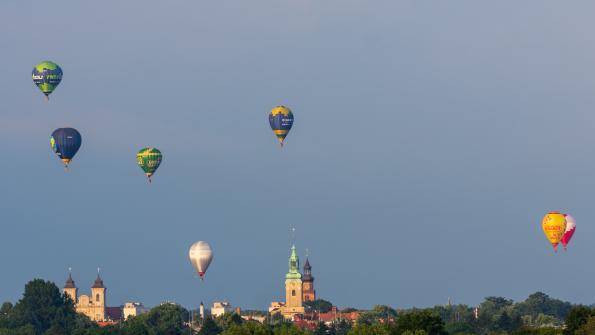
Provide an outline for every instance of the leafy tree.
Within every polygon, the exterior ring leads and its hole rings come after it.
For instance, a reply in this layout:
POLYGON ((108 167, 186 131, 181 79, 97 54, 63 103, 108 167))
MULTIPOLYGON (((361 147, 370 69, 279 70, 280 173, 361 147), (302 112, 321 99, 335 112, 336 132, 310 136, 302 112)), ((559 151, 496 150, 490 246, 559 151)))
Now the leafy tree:
POLYGON ((171 335, 176 335, 183 334, 184 330, 184 322, 189 316, 188 311, 176 304, 163 304, 152 309, 148 312, 137 317, 144 321, 147 328, 153 330, 156 334, 171 335))
POLYGON ((337 322, 331 327, 331 334, 336 335, 347 335, 348 333, 351 329, 351 324, 345 320, 343 319, 342 319, 337 322))
POLYGON ((496 329, 503 331, 509 332, 513 329, 512 320, 506 311, 504 311, 498 318, 496 322, 496 329))
POLYGON ((323 322, 319 322, 319 323, 316 329, 313 334, 316 335, 327 335, 330 331, 330 330, 323 322))
POLYGON ((523 328, 515 331, 510 334, 514 335, 561 335, 563 334, 562 330, 558 328, 545 327, 543 328, 523 328))
POLYGON ((235 313, 228 313, 222 315, 215 319, 219 327, 223 330, 225 330, 229 328, 233 325, 238 325, 242 324, 243 320, 239 314, 235 313))
POLYGON ((404 332, 400 335, 427 335, 427 333, 423 330, 416 330, 415 332, 408 330, 404 332))
POLYGON ((75 326, 77 317, 72 301, 65 295, 61 293, 57 286, 53 283, 39 279, 35 279, 26 284, 24 293, 22 298, 8 313, 8 326, 12 328, 19 328, 18 332, 29 332, 27 326, 31 325, 34 330, 35 334, 41 334, 51 329, 50 333, 70 333, 75 326))
POLYGON ((36 335, 36 331, 32 325, 24 325, 26 326, 21 326, 16 328, 10 329, 0 329, 0 335, 36 335))
POLYGON ((222 332, 221 335, 271 335, 271 330, 265 325, 261 324, 257 322, 245 322, 240 325, 233 325, 228 329, 222 332))
POLYGON ((459 304, 461 305, 436 306, 432 309, 432 313, 441 317, 442 320, 447 324, 451 323, 464 322, 470 323, 474 322, 473 308, 468 307, 470 306, 459 304))
POLYGON ((348 335, 388 335, 390 334, 388 329, 386 325, 378 324, 359 324, 354 327, 348 332, 348 335))
POLYGON ((373 308, 372 312, 376 314, 378 318, 383 319, 388 319, 395 318, 397 315, 397 311, 394 309, 388 306, 384 305, 375 305, 373 308))
POLYGON ((316 299, 318 300, 308 301, 304 302, 304 306, 305 306, 311 310, 315 311, 319 311, 322 313, 326 313, 331 311, 332 307, 332 303, 326 300, 320 299, 316 299))
POLYGON ((377 322, 377 319, 376 319, 374 314, 370 312, 365 312, 361 314, 360 314, 356 322, 359 325, 370 325, 377 322))
POLYGON ((450 334, 470 334, 474 332, 474 328, 473 327, 470 323, 462 321, 458 321, 458 322, 449 323, 445 325, 445 330, 450 334))
POLYGON ((9 317, 10 313, 13 308, 13 307, 12 303, 8 302, 4 302, 0 308, 0 329, 9 327, 9 317))
POLYGON ((574 335, 591 335, 595 334, 595 316, 590 316, 585 323, 581 325, 579 329, 575 331, 574 335))
POLYGON ((583 324, 587 323, 588 319, 595 314, 593 310, 585 306, 580 305, 572 308, 569 312, 566 318, 565 322, 566 328, 563 334, 570 335, 575 333, 583 324))
MULTIPOLYGON (((572 308, 570 303, 555 299, 550 298, 547 294, 540 292, 532 293, 525 301, 519 303, 514 306, 514 313, 520 315, 530 315, 535 320, 540 314, 550 316, 552 316, 555 320, 554 322, 550 322, 550 324, 557 324, 566 317, 572 308)), ((538 327, 544 324, 536 324, 538 327)))
POLYGON ((144 313, 138 316, 130 317, 125 321, 124 326, 125 331, 124 331, 126 335, 144 335, 149 334, 149 328, 146 324, 146 317, 144 313))
POLYGON ((4 302, 0 308, 0 317, 9 315, 8 314, 12 309, 13 308, 13 304, 9 302, 4 302))
POLYGON ((285 320, 282 314, 280 313, 276 313, 269 316, 269 323, 272 324, 281 324, 285 322, 285 320))
POLYGON ((447 334, 444 328, 444 322, 440 317, 435 315, 429 310, 412 310, 399 315, 393 328, 393 333, 400 334, 408 330, 414 332, 418 330, 424 330, 429 335, 440 335, 447 334))
POLYGON ((484 310, 490 308, 497 310, 500 310, 513 304, 512 300, 501 297, 496 297, 492 296, 490 297, 486 297, 484 302, 481 305, 482 309, 484 310))
POLYGON ((215 335, 220 334, 221 330, 215 321, 210 317, 206 317, 200 330, 198 333, 200 335, 215 335))
POLYGON ((387 323, 392 320, 397 316, 397 312, 392 308, 388 306, 384 305, 375 305, 373 309, 369 311, 363 313, 358 317, 357 324, 372 324, 380 322, 387 323))
POLYGON ((283 322, 283 323, 275 325, 272 330, 272 334, 275 335, 306 335, 310 334, 308 331, 300 329, 291 323, 287 322, 283 322))

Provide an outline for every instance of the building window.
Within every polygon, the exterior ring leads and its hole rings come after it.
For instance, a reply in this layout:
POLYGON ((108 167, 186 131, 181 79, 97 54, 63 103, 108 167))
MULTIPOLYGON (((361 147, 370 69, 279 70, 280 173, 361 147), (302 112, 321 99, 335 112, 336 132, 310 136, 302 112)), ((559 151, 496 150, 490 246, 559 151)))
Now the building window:
POLYGON ((100 295, 98 294, 96 294, 96 302, 99 302, 100 300, 100 295))
POLYGON ((296 294, 295 290, 292 290, 292 296, 295 296, 296 294))

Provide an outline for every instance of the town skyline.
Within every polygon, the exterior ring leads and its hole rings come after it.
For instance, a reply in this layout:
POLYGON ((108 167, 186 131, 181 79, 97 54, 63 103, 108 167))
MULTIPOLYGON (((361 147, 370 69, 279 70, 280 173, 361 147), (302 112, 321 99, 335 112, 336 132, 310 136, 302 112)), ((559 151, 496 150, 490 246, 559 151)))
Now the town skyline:
POLYGON ((296 227, 300 258, 309 248, 319 296, 343 307, 369 308, 378 303, 394 306, 432 306, 449 300, 477 305, 488 295, 505 296, 520 301, 536 290, 575 303, 593 304, 595 269, 589 267, 595 247, 587 238, 595 235, 595 213, 591 202, 594 185, 595 51, 592 33, 595 3, 582 1, 563 4, 554 0, 482 3, 468 0, 430 4, 423 2, 341 0, 169 1, 148 4, 140 0, 107 0, 94 3, 3 1, 0 5, 1 74, 0 146, 6 163, 0 165, 0 225, 0 252, 4 257, 0 301, 17 301, 30 278, 47 278, 61 285, 68 267, 81 282, 93 281, 98 266, 114 301, 138 301, 153 307, 166 298, 191 307, 195 302, 229 300, 235 305, 263 309, 273 300, 283 300, 289 227, 296 227), (554 252, 540 228, 544 215, 555 210, 575 217, 578 228, 567 251, 554 252), (66 172, 49 139, 57 128, 74 127, 83 139, 66 172), (48 101, 32 79, 32 68, 46 60, 60 65, 60 82, 48 101), (204 282, 200 282, 188 260, 188 248, 197 241, 208 241, 215 255, 204 282), (269 114, 278 105, 288 106, 295 120, 282 148, 277 140, 283 129, 271 129, 269 114), (163 159, 150 184, 136 161, 139 148, 158 148, 163 159))

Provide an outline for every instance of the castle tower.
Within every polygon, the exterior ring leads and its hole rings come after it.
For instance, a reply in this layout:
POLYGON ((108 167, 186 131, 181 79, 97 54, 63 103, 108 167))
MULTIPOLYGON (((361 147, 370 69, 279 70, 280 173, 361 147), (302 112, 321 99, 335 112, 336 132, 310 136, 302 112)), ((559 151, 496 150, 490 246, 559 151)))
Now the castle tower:
POLYGON ((97 277, 91 289, 91 295, 90 299, 92 303, 93 307, 93 313, 91 319, 95 321, 101 321, 105 320, 106 296, 106 289, 98 271, 97 277))
POLYGON ((314 278, 311 273, 311 266, 307 257, 303 268, 304 272, 303 277, 303 301, 312 301, 316 300, 316 293, 314 287, 314 278))
POLYGON ((70 297, 70 298, 76 306, 77 300, 77 296, 78 290, 73 279, 71 275, 71 272, 69 270, 69 274, 68 278, 65 283, 63 290, 66 295, 70 297))
POLYGON ((299 270, 299 258, 298 258, 295 245, 292 245, 290 258, 289 259, 289 271, 286 275, 285 285, 286 295, 286 301, 282 313, 285 318, 291 318, 295 315, 304 313, 302 289, 302 276, 299 270))

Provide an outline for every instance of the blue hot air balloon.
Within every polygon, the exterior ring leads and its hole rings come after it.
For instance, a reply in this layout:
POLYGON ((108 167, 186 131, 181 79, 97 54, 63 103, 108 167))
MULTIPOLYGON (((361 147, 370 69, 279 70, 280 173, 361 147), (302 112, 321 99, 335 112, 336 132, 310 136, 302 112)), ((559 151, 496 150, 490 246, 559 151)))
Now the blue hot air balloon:
POLYGON ((292 127, 294 120, 293 114, 290 109, 284 106, 278 106, 273 108, 269 115, 269 123, 281 146, 283 146, 283 143, 289 131, 292 127))
POLYGON ((72 128, 58 128, 52 133, 50 142, 52 149, 56 154, 63 162, 67 169, 68 165, 81 146, 82 138, 80 134, 76 129, 72 128))

